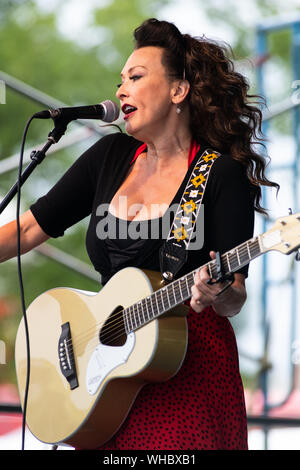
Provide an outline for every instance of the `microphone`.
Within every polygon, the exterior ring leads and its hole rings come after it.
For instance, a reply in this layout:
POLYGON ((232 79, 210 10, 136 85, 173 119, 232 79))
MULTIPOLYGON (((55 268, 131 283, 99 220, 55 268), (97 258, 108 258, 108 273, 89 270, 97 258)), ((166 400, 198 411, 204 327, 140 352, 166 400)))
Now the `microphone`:
POLYGON ((119 116, 120 111, 118 105, 114 102, 110 100, 106 100, 99 104, 86 106, 72 107, 66 107, 54 109, 45 110, 38 112, 34 114, 34 118, 45 119, 51 118, 54 119, 62 119, 65 121, 70 121, 78 119, 99 119, 105 122, 112 122, 116 120, 119 116))

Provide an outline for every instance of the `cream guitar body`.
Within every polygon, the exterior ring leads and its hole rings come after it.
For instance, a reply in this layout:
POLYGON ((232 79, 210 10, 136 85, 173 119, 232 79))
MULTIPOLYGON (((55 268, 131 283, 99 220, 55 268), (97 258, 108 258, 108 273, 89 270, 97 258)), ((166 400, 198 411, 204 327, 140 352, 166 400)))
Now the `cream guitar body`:
MULTIPOLYGON (((47 443, 64 443, 78 448, 89 449, 98 447, 112 437, 125 419, 140 388, 147 383, 167 380, 177 372, 184 358, 187 344, 186 314, 188 309, 185 305, 177 306, 169 315, 154 319, 126 335, 123 317, 117 313, 148 296, 161 285, 161 277, 158 273, 144 272, 136 268, 126 268, 114 276, 97 295, 67 288, 52 289, 41 295, 28 307, 27 314, 30 343, 30 381, 26 416, 29 429, 40 441, 47 443), (69 381, 64 374, 70 374, 69 381), (62 334, 62 325, 66 331, 62 334)), ((27 368, 27 362, 24 321, 22 320, 17 333, 15 354, 16 366, 21 403, 23 403, 27 368)), ((137 318, 128 322, 138 322, 137 318)), ((144 320, 142 312, 140 320, 144 320)))

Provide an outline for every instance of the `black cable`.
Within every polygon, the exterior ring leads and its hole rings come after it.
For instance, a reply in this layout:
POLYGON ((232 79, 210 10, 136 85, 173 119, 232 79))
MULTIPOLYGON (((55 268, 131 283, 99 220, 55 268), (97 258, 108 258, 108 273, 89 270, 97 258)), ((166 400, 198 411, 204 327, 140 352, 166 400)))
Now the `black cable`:
POLYGON ((26 314, 25 299, 21 267, 21 244, 20 221, 19 219, 20 215, 21 183, 24 150, 26 137, 30 123, 34 119, 33 115, 28 121, 25 127, 23 135, 20 156, 18 178, 17 206, 16 216, 17 226, 17 250, 18 272, 22 307, 23 317, 25 328, 26 343, 27 355, 27 369, 25 390, 24 399, 23 409, 22 430, 22 451, 25 447, 25 436, 26 418, 26 414, 28 394, 30 375, 30 350, 29 335, 27 318, 26 314))

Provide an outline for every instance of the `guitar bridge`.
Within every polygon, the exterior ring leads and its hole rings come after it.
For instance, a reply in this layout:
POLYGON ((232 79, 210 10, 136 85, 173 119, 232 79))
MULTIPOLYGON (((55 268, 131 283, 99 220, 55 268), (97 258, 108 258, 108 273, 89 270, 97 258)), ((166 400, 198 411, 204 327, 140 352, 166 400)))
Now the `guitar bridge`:
POLYGON ((62 331, 58 344, 58 352, 60 367, 62 373, 69 383, 71 391, 78 386, 78 379, 76 369, 75 361, 73 352, 73 348, 71 334, 70 324, 71 323, 67 322, 61 325, 62 331))

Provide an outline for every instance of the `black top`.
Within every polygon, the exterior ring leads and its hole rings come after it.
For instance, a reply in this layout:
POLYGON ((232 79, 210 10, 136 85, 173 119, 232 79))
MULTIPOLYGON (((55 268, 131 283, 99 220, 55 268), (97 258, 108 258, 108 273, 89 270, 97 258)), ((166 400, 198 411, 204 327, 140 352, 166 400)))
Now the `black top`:
MULTIPOLYGON (((103 286, 113 274, 122 268, 132 266, 160 271, 159 249, 168 234, 173 216, 197 159, 204 150, 203 144, 189 167, 184 179, 166 213, 160 218, 143 221, 125 221, 117 218, 108 212, 110 202, 127 175, 132 160, 141 143, 127 134, 117 133, 103 137, 84 153, 78 159, 47 194, 36 201, 30 208, 37 221, 45 233, 55 238, 63 235, 66 229, 88 216, 91 216, 86 238, 87 252, 95 268, 102 276, 103 286)), ((189 251, 186 263, 177 274, 177 278, 201 266, 210 260, 209 251, 214 250, 222 253, 242 243, 253 236, 254 218, 253 200, 250 195, 250 185, 241 164, 228 155, 223 155, 217 159, 212 168, 203 198, 204 220, 204 243, 201 249, 189 251)), ((247 266, 238 270, 246 276, 249 270, 247 266)))

